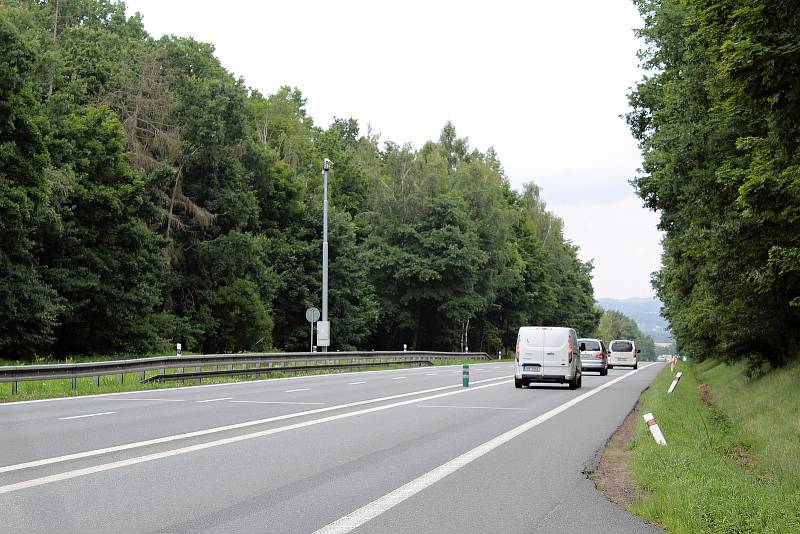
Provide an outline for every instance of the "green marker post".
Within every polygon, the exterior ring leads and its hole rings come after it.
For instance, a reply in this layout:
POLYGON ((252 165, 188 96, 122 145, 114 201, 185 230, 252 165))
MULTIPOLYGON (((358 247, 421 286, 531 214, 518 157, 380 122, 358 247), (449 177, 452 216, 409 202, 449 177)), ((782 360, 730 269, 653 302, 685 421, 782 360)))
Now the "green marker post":
POLYGON ((469 387, 469 364, 463 364, 462 379, 463 388, 464 387, 469 387))

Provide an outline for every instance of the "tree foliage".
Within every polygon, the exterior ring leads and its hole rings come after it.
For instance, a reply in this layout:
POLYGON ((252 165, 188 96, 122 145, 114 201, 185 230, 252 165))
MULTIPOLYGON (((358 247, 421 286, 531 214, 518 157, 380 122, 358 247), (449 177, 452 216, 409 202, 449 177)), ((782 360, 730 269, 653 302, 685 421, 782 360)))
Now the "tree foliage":
POLYGON ((630 93, 631 110, 626 119, 640 144, 644 155, 643 174, 633 182, 648 206, 661 212, 660 228, 665 231, 663 267, 653 279, 681 351, 696 358, 713 357, 767 361, 776 366, 800 357, 800 230, 800 85, 796 82, 800 68, 800 11, 795 1, 722 0, 714 3, 698 0, 635 1, 646 23, 640 33, 648 45, 640 54, 649 73, 630 93))
POLYGON ((637 348, 641 350, 640 358, 649 361, 654 360, 656 355, 655 345, 653 339, 642 332, 635 321, 619 311, 613 310, 606 310, 600 319, 594 336, 607 342, 618 339, 634 340, 637 348))
POLYGON ((308 337, 305 308, 320 305, 322 158, 335 161, 330 177, 330 309, 333 349, 397 348, 498 350, 512 345, 521 324, 564 324, 591 332, 600 318, 593 306, 590 263, 579 261, 577 247, 564 238, 562 221, 543 204, 534 183, 514 192, 494 150, 476 151, 448 122, 437 139, 417 149, 384 141, 353 119, 336 119, 326 128, 318 127, 305 110, 306 100, 297 88, 283 87, 269 96, 249 88, 221 65, 210 44, 171 35, 155 40, 144 31, 140 16, 126 17, 124 3, 107 0, 52 2, 9 0, 0 5, 0 291, 0 355, 19 358, 56 354, 158 351, 177 341, 190 351, 225 352, 259 349, 306 350, 308 337))

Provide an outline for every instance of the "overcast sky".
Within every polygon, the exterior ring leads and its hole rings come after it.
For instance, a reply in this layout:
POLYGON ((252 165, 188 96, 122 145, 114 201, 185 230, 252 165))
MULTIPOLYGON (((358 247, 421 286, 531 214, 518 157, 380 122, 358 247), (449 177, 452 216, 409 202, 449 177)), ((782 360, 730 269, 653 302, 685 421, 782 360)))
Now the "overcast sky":
POLYGON ((632 31, 643 24, 630 0, 488 1, 320 1, 299 0, 281 1, 128 0, 128 13, 142 12, 146 30, 156 38, 166 33, 191 37, 214 44, 222 64, 251 87, 269 95, 283 85, 297 86, 308 100, 307 109, 319 126, 326 127, 334 117, 356 117, 364 130, 369 123, 384 139, 419 147, 428 139, 436 139, 445 122, 452 120, 460 136, 468 136, 471 145, 483 151, 494 146, 514 187, 536 181, 549 208, 565 220, 565 235, 580 247, 583 260, 593 259, 595 297, 651 297, 650 275, 660 264, 660 233, 656 230, 657 216, 643 208, 628 182, 640 166, 640 154, 620 114, 626 112, 628 88, 641 77, 635 53, 640 46, 632 31))

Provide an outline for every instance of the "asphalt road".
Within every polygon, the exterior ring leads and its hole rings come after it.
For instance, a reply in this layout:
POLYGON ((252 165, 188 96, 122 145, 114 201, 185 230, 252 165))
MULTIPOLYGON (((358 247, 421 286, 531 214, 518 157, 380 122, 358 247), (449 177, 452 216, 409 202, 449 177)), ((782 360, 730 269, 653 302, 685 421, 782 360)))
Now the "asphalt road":
POLYGON ((546 385, 518 390, 513 387, 511 363, 472 365, 470 388, 461 388, 461 367, 441 367, 329 375, 7 404, 0 405, 0 532, 433 532, 605 532, 622 533, 661 532, 606 500, 584 473, 596 463, 598 452, 663 365, 644 366, 637 371, 614 369, 605 377, 586 373, 581 390, 570 391, 564 386, 546 385))

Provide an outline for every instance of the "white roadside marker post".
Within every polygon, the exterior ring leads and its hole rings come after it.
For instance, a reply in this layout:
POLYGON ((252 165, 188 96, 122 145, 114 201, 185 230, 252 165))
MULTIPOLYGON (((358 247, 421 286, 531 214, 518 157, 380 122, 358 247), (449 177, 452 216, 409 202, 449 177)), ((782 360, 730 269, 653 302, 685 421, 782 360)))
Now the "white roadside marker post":
POLYGON ((653 413, 647 413, 643 415, 643 417, 647 424, 649 428, 650 432, 657 444, 666 446, 667 443, 661 431, 652 414, 653 413))
POLYGON ((680 372, 677 372, 675 377, 668 389, 668 394, 670 394, 674 391, 680 380, 682 376, 682 372, 678 371, 680 372))

